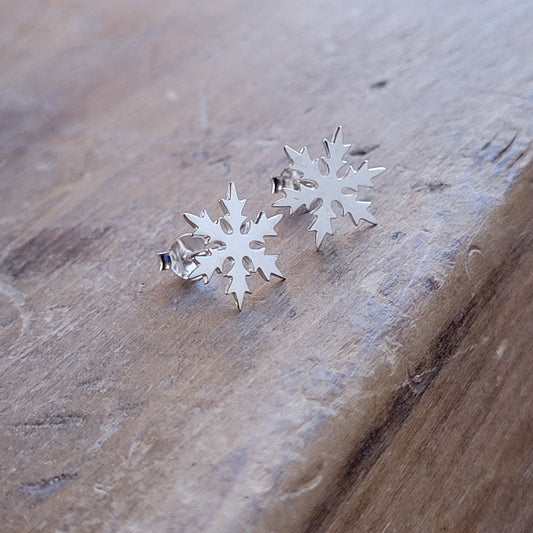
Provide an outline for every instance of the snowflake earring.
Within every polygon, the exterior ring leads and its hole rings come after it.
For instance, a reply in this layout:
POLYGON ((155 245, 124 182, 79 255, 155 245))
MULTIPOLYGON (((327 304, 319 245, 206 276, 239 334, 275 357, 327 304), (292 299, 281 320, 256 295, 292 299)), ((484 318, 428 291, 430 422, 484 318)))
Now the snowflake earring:
POLYGON ((187 213, 183 216, 194 229, 192 233, 185 234, 179 237, 169 251, 158 254, 161 271, 170 269, 181 278, 193 281, 201 279, 208 283, 215 272, 221 273, 226 260, 232 263, 231 268, 223 275, 231 279, 225 294, 232 293, 240 312, 245 293, 250 293, 246 280, 247 276, 259 271, 265 280, 269 281, 272 274, 285 280, 276 265, 277 255, 265 255, 265 237, 278 235, 274 228, 283 215, 279 214, 268 218, 263 210, 253 222, 241 213, 247 200, 239 200, 234 183, 229 183, 226 198, 219 201, 224 215, 213 222, 205 210, 198 216, 187 213))
POLYGON ((285 145, 285 152, 292 163, 277 177, 273 178, 273 193, 283 192, 284 196, 273 204, 274 207, 289 207, 291 214, 304 205, 315 217, 308 230, 316 233, 316 247, 319 249, 326 234, 334 235, 330 220, 338 218, 331 205, 335 202, 340 205, 342 217, 349 214, 356 226, 361 219, 376 225, 374 218, 367 210, 371 203, 355 200, 359 185, 372 187, 371 178, 380 174, 386 169, 382 167, 369 168, 366 160, 357 171, 350 165, 346 167, 345 155, 352 145, 343 143, 342 129, 339 125, 331 140, 324 139, 326 157, 311 160, 306 146, 299 151, 285 145), (321 160, 326 172, 322 172, 319 165, 321 160))

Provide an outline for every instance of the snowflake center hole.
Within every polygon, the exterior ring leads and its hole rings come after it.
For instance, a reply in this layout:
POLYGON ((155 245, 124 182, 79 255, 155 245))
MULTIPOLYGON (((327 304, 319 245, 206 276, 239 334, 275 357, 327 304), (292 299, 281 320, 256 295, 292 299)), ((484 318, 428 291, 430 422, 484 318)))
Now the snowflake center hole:
POLYGON ((243 265, 248 272, 253 273, 255 269, 254 268, 252 260, 248 257, 246 256, 242 258, 243 265))
POLYGON ((220 221, 220 226, 224 233, 228 235, 230 235, 233 233, 233 229, 229 223, 228 221, 223 218, 221 218, 220 221))
POLYGON ((348 167, 349 167, 348 163, 346 163, 340 167, 338 170, 337 168, 336 177, 339 179, 345 178, 348 172, 348 167))
POLYGON ((308 188, 316 190, 317 188, 318 190, 318 183, 314 181, 306 179, 303 179, 299 181, 299 185, 302 185, 308 188))
POLYGON ((235 260, 231 257, 226 257, 224 261, 221 270, 222 275, 227 275, 233 266, 235 260))
POLYGON ((250 220, 247 220, 241 224, 240 229, 240 233, 244 235, 245 234, 247 234, 250 228, 251 223, 250 220))
POLYGON ((342 187, 341 192, 344 195, 354 195, 358 192, 356 190, 350 187, 342 187))

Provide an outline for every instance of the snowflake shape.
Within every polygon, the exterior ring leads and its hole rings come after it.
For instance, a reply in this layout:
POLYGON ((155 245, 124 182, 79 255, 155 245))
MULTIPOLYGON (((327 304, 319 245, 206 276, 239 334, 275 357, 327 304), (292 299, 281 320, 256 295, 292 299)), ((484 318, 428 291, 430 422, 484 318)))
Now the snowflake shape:
POLYGON ((356 197, 359 186, 365 186, 372 187, 371 178, 382 173, 386 169, 382 167, 369 168, 366 160, 357 171, 350 165, 346 166, 347 162, 344 157, 350 148, 351 144, 343 144, 342 129, 339 125, 331 140, 324 139, 326 157, 320 158, 326 168, 325 174, 321 172, 318 159, 311 159, 306 146, 300 152, 286 145, 285 151, 292 164, 286 169, 290 174, 297 176, 293 183, 293 189, 284 185, 283 190, 285 197, 278 200, 272 205, 276 207, 289 207, 291 213, 304 206, 313 213, 314 218, 307 230, 316 232, 316 248, 320 247, 326 234, 333 235, 331 220, 338 217, 333 208, 333 203, 340 204, 342 217, 349 214, 356 226, 361 219, 376 224, 375 219, 367 210, 371 202, 358 201, 356 197))
POLYGON ((193 235, 205 237, 207 248, 206 252, 193 257, 198 266, 190 275, 191 278, 202 276, 205 283, 209 282, 215 272, 222 273, 223 264, 229 259, 232 263, 230 270, 223 275, 232 279, 226 290, 226 294, 233 294, 239 310, 241 310, 245 293, 251 293, 247 284, 246 277, 258 271, 267 282, 273 274, 284 279, 276 264, 277 255, 265 255, 264 241, 265 237, 278 235, 274 228, 281 218, 281 214, 268 218, 265 212, 261 212, 253 222, 241 213, 247 200, 239 200, 234 183, 230 183, 225 199, 220 199, 220 205, 224 215, 213 222, 205 210, 198 216, 188 213, 184 214, 185 219, 194 227, 193 235))

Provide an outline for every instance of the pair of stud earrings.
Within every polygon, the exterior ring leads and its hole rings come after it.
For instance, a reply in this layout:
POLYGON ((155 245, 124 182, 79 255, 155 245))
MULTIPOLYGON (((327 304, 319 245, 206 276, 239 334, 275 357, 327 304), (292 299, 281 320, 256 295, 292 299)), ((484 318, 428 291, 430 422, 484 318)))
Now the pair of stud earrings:
MULTIPOLYGON (((215 220, 211 219, 205 210, 198 216, 186 212, 183 217, 194 228, 192 232, 181 235, 167 252, 159 253, 160 270, 170 270, 183 279, 193 281, 203 279, 207 284, 215 272, 222 273, 225 264, 228 260, 232 266, 223 275, 231 279, 225 294, 232 294, 240 311, 245 293, 251 293, 245 278, 258 271, 267 282, 273 275, 285 279, 276 264, 278 256, 265 253, 265 237, 278 236, 275 227, 284 214, 278 214, 269 218, 263 210, 254 221, 242 214, 246 201, 238 198, 235 185, 230 182, 225 198, 219 201, 224 215, 215 220)), ((343 159, 352 145, 343 143, 342 129, 339 125, 331 140, 324 139, 326 156, 312 160, 306 146, 299 151, 285 145, 285 152, 291 162, 278 177, 272 178, 272 193, 283 193, 284 197, 274 202, 273 207, 288 207, 291 214, 303 207, 315 216, 308 230, 315 232, 315 242, 318 250, 327 234, 333 235, 331 220, 337 217, 332 205, 339 204, 342 216, 349 215, 356 226, 362 219, 376 225, 374 217, 367 211, 370 203, 356 200, 359 185, 372 187, 371 178, 383 172, 383 167, 369 168, 366 160, 357 171, 343 159)))

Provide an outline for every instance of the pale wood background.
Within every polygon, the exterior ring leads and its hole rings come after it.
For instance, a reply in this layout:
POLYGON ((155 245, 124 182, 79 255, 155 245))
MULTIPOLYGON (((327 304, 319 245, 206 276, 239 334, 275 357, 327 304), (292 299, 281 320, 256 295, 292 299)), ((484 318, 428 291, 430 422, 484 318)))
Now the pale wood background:
POLYGON ((347 532, 356 531, 529 531, 533 529, 532 249, 533 27, 533 1, 443 2, 327 1, 104 1, 2 0, 0 22, 0 356, 1 530, 6 531, 347 532), (356 166, 365 158, 388 169, 364 195, 380 224, 353 227, 348 219, 336 220, 337 235, 315 253, 308 215, 284 219, 268 249, 278 253, 287 282, 252 280, 253 292, 239 315, 220 278, 204 287, 158 272, 155 254, 188 228, 180 213, 207 209, 214 215, 229 180, 235 181, 251 215, 271 204, 269 179, 285 166, 283 145, 308 145, 315 156, 338 124, 342 124, 356 166))

